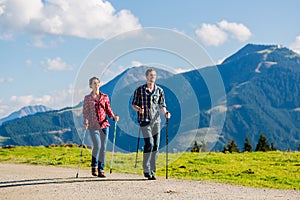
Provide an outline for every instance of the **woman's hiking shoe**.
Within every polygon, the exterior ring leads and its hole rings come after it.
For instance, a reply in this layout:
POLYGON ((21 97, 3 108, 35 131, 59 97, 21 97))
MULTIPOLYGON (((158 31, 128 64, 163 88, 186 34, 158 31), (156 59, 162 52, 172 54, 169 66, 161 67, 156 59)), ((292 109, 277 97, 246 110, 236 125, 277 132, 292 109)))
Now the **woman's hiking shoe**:
POLYGON ((92 168, 92 175, 94 176, 98 176, 98 168, 92 168))
POLYGON ((102 178, 106 178, 105 173, 104 172, 100 172, 98 175, 98 177, 102 178))

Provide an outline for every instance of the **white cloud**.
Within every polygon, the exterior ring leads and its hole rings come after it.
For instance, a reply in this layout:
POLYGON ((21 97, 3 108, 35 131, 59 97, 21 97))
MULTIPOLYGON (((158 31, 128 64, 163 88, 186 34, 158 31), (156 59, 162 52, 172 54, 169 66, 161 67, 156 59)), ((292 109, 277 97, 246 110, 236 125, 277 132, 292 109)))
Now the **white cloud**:
POLYGON ((215 113, 221 113, 226 112, 228 108, 226 106, 220 105, 218 106, 216 106, 206 111, 206 113, 210 114, 215 113))
POLYGON ((196 34, 205 45, 210 46, 219 46, 223 44, 227 39, 227 34, 221 29, 216 25, 210 24, 204 24, 206 23, 202 24, 201 28, 196 30, 196 34))
POLYGON ((14 80, 12 77, 4 78, 5 77, 0 77, 0 83, 7 83, 15 81, 14 80))
POLYGON ((8 115, 7 111, 10 107, 11 106, 3 105, 1 101, 0 100, 1 105, 0 103, 0 118, 2 118, 8 115))
POLYGON ((248 40, 252 35, 251 31, 244 25, 240 23, 230 22, 225 21, 227 20, 223 20, 216 24, 209 24, 203 23, 200 28, 196 29, 195 32, 196 34, 203 43, 208 46, 219 46, 225 43, 228 39, 228 37, 230 37, 239 41, 240 42, 244 42, 248 40))
POLYGON ((40 48, 46 48, 47 46, 44 42, 41 37, 36 37, 33 43, 33 46, 40 48))
MULTIPOLYGON (((25 106, 34 105, 44 105, 50 108, 56 109, 60 109, 65 107, 72 106, 73 86, 69 84, 69 87, 65 89, 58 91, 53 91, 48 94, 45 94, 41 96, 30 95, 16 96, 17 95, 11 96, 8 100, 2 99, 0 99, 1 100, 0 111, 0 118, 1 118, 8 115, 17 110, 25 106)), ((83 93, 82 96, 84 95, 83 93)))
POLYGON ((247 41, 251 36, 252 34, 248 28, 244 25, 240 23, 232 23, 225 21, 227 20, 222 20, 222 21, 218 23, 218 25, 222 30, 227 31, 232 34, 233 38, 237 39, 238 41, 243 42, 247 41))
POLYGON ((44 105, 51 100, 51 96, 47 95, 45 95, 41 97, 36 97, 32 95, 28 95, 24 96, 11 96, 10 101, 10 102, 15 103, 19 104, 17 105, 22 105, 21 107, 29 105, 33 105, 42 104, 44 105))
POLYGON ((296 37, 295 41, 291 44, 289 48, 296 52, 296 53, 300 54, 300 35, 296 37))
POLYGON ((187 72, 192 70, 192 69, 178 68, 174 68, 174 71, 172 71, 176 74, 187 72))
POLYGON ((58 37, 52 40, 48 40, 50 39, 46 37, 41 35, 36 35, 38 36, 35 36, 33 41, 29 43, 28 44, 28 45, 33 46, 39 48, 44 48, 42 49, 48 48, 52 48, 57 47, 58 43, 64 43, 64 39, 63 41, 62 37, 58 37))
POLYGON ((126 67, 122 65, 119 65, 114 67, 108 68, 107 68, 105 72, 104 71, 101 77, 100 76, 101 81, 101 85, 104 85, 114 78, 118 75, 126 70, 126 67))
POLYGON ((142 27, 141 26, 137 18, 128 10, 120 10, 118 13, 111 4, 110 2, 102 0, 88 0, 84 1, 80 0, 47 0, 43 1, 39 0, 32 0, 28 1, 20 0, 4 0, 0 2, 0 32, 4 32, 8 31, 13 32, 17 32, 22 31, 37 34, 42 34, 65 35, 87 38, 105 39, 119 33, 142 27))
MULTIPOLYGON (((5 7, 1 4, 0 5, 1 5, 0 8, 0 17, 4 12, 5 7)), ((2 3, 1 1, 0 4, 1 2, 2 3)))
MULTIPOLYGON (((46 105, 47 106, 51 108, 59 109, 64 107, 71 106, 72 106, 72 99, 73 95, 74 87, 73 85, 69 85, 69 87, 63 90, 60 90, 52 91, 49 95, 51 98, 46 105)), ((84 96, 83 94, 82 97, 84 96)), ((77 90, 76 92, 78 92, 77 90)))
POLYGON ((17 31, 22 29, 27 26, 33 21, 41 17, 41 12, 43 8, 43 4, 41 0, 21 1, 23 0, 4 0, 0 2, 1 11, 2 13, 0 16, 0 23, 3 30, 9 29, 10 30, 15 30, 17 31))
POLYGON ((27 59, 25 62, 27 66, 33 65, 32 64, 32 60, 31 59, 27 59))
POLYGON ((49 58, 44 61, 41 62, 43 66, 44 66, 46 71, 62 71, 71 70, 74 68, 70 65, 69 65, 63 61, 60 57, 56 57, 55 59, 49 59, 49 58))
POLYGON ((144 65, 139 61, 132 61, 131 64, 132 66, 136 66, 136 67, 144 65))
MULTIPOLYGON (((10 33, 1 33, 0 31, 0 40, 7 40, 5 41, 13 40, 13 35, 10 33)), ((1 27, 0 30, 1 32, 1 27)))

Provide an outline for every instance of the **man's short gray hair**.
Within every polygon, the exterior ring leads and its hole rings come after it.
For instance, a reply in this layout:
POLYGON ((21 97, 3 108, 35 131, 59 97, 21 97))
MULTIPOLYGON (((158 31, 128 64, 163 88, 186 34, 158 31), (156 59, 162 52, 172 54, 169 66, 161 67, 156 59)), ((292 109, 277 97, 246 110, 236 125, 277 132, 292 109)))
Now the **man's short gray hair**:
POLYGON ((156 72, 153 68, 149 68, 149 70, 148 68, 145 74, 147 76, 149 76, 147 75, 153 71, 156 72))

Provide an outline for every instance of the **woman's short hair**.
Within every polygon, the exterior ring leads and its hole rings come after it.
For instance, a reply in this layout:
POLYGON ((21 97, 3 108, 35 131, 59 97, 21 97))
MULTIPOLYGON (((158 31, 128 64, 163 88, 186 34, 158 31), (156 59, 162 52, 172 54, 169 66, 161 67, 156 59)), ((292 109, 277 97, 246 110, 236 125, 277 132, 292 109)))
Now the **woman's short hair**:
POLYGON ((91 86, 94 80, 98 80, 100 83, 100 79, 97 77, 93 77, 89 79, 89 86, 91 86))

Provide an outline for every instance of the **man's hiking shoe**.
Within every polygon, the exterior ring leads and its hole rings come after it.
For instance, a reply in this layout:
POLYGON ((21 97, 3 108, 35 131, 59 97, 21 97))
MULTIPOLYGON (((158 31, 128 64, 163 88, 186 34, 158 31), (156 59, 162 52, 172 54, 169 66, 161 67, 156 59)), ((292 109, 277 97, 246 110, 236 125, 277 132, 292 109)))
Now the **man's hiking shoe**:
POLYGON ((149 179, 151 177, 150 174, 146 173, 144 173, 144 177, 149 179))
POLYGON ((156 180, 156 177, 154 176, 150 176, 149 175, 148 180, 156 180))

